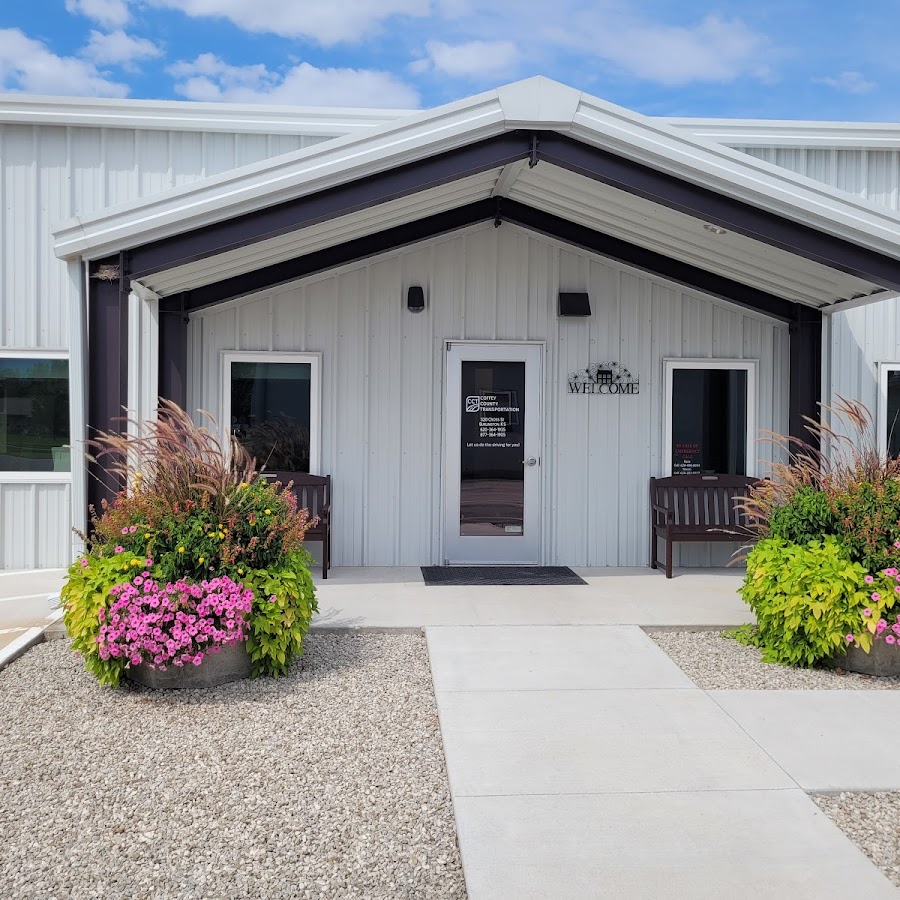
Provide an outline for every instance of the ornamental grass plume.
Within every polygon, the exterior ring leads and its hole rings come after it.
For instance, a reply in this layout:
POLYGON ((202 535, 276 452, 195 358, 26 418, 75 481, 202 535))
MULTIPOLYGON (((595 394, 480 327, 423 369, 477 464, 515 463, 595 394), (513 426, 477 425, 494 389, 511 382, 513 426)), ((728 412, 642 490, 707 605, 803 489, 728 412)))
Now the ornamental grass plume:
POLYGON ((196 424, 188 413, 174 402, 160 398, 157 420, 142 422, 127 420, 131 428, 124 433, 103 432, 88 442, 89 458, 120 483, 127 483, 133 475, 135 487, 143 493, 164 497, 170 504, 185 503, 201 492, 211 499, 211 512, 219 519, 226 517, 240 487, 258 478, 255 461, 234 437, 229 437, 226 445, 218 436, 218 426, 210 413, 199 411, 210 426, 196 424))
POLYGON ((819 404, 823 414, 818 421, 804 416, 805 427, 811 436, 810 440, 763 431, 763 440, 775 446, 776 461, 768 463, 769 471, 766 478, 757 482, 738 506, 748 516, 750 528, 761 538, 769 534, 769 525, 773 512, 788 505, 798 492, 805 488, 824 493, 837 512, 841 512, 839 499, 856 497, 863 486, 871 486, 876 493, 900 484, 900 458, 891 457, 881 448, 871 411, 859 401, 839 397, 833 406, 819 404))

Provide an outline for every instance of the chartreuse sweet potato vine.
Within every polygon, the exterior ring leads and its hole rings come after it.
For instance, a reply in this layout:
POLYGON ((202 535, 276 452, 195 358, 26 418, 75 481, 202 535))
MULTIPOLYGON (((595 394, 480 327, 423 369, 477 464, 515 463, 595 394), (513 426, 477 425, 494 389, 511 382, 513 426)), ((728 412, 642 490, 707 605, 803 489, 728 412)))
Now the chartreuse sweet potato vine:
POLYGON ((740 594, 756 615, 758 628, 751 642, 763 650, 763 661, 806 667, 828 660, 841 652, 846 642, 846 634, 859 630, 861 610, 865 607, 868 596, 863 589, 866 570, 859 564, 852 561, 835 537, 827 536, 821 540, 799 545, 777 538, 763 539, 752 549, 747 560, 747 574, 740 594))

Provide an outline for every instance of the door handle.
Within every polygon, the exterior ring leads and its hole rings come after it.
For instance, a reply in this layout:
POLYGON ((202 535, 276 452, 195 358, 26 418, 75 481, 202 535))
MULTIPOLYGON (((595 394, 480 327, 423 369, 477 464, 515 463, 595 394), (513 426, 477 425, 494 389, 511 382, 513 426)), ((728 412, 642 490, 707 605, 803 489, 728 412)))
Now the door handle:
POLYGON ((530 467, 536 466, 538 460, 534 457, 530 457, 522 461, 524 464, 530 467))

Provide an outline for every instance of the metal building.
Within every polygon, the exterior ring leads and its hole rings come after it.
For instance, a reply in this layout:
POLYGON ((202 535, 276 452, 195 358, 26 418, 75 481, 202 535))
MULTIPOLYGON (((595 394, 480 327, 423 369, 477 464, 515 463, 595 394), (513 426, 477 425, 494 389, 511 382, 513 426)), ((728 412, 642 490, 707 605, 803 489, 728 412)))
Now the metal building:
MULTIPOLYGON (((90 430, 114 427, 123 407, 151 417, 159 395, 211 413, 242 439, 274 427, 295 450, 295 467, 333 475, 335 565, 417 565, 452 561, 624 566, 647 563, 647 478, 677 472, 764 474, 769 446, 755 440, 760 430, 798 433, 803 417, 837 394, 861 398, 877 411, 885 449, 897 450, 891 424, 900 407, 900 355, 895 296, 900 290, 900 126, 652 119, 539 77, 432 110, 416 112, 249 108, 207 104, 0 98, 0 254, 0 569, 66 565, 75 550, 71 527, 84 528, 87 503, 103 496, 104 486, 83 465, 79 444, 90 430)), ((727 559, 727 548, 699 546, 682 552, 681 564, 707 565, 727 559)))

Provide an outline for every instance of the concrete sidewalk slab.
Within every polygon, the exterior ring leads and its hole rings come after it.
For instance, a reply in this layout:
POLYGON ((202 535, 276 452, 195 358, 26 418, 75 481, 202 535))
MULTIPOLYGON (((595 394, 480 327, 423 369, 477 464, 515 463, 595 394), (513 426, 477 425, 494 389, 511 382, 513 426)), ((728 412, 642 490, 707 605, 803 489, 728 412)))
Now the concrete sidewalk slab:
POLYGON ((58 595, 64 583, 65 571, 60 569, 16 572, 0 572, 0 631, 9 634, 10 629, 22 630, 41 625, 56 607, 58 595))
POLYGON ((900 722, 898 699, 893 691, 820 691, 794 690, 790 691, 713 691, 708 694, 717 703, 806 790, 900 790, 900 722))
POLYGON ((702 690, 635 690, 460 692, 437 692, 437 698, 450 782, 454 797, 505 794, 539 794, 780 789, 797 786, 702 690))
POLYGON ((430 628, 427 633, 434 685, 437 691, 543 690, 633 688, 692 688, 693 684, 677 665, 638 626, 523 626, 515 628, 493 627, 452 627, 430 628))
POLYGON ((313 627, 422 627, 444 625, 577 625, 732 626, 752 621, 752 615, 736 592, 743 574, 736 570, 686 570, 671 580, 651 569, 576 569, 588 584, 575 586, 537 586, 445 587, 425 586, 419 568, 396 568, 332 568, 326 581, 315 571, 320 612, 313 627))
POLYGON ((897 890, 800 790, 774 791, 556 796, 462 797, 454 799, 461 850, 470 900, 662 900, 846 900, 851 897, 869 900, 897 900, 897 890))

